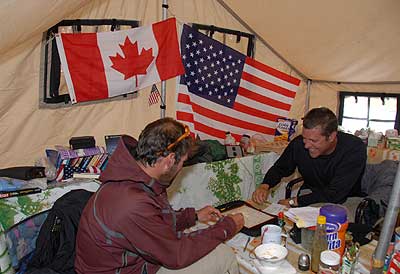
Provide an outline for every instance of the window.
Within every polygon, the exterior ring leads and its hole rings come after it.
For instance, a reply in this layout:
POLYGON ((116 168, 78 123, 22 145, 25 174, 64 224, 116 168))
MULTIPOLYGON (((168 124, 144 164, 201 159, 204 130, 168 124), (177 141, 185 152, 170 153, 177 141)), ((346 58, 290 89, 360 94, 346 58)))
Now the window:
POLYGON ((339 95, 340 99, 339 112, 339 123, 345 130, 353 133, 357 130, 364 128, 369 128, 375 131, 384 133, 388 129, 399 129, 400 127, 399 115, 400 105, 400 94, 367 93, 353 92, 340 92, 339 95))
MULTIPOLYGON (((43 45, 43 54, 41 70, 41 86, 40 107, 48 107, 52 105, 61 105, 70 104, 70 99, 67 87, 60 64, 60 60, 56 44, 55 34, 60 33, 74 33, 81 32, 88 33, 120 30, 138 27, 140 21, 130 20, 106 19, 79 19, 75 20, 64 20, 52 27, 44 34, 43 45)), ((123 95, 109 100, 116 100, 124 98, 131 98, 132 94, 128 95, 123 95)))

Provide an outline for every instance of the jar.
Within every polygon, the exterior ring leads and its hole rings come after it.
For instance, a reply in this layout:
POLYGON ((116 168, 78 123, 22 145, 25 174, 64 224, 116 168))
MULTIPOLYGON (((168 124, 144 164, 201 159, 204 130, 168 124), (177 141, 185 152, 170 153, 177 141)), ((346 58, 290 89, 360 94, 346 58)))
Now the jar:
POLYGON ((313 227, 303 228, 301 230, 301 244, 304 249, 311 253, 312 249, 312 246, 313 238, 316 228, 316 226, 311 226, 313 227))
POLYGON ((321 252, 320 259, 320 261, 318 273, 321 274, 337 274, 339 273, 340 265, 340 260, 341 258, 339 254, 333 251, 328 250, 324 250, 326 251, 321 252))

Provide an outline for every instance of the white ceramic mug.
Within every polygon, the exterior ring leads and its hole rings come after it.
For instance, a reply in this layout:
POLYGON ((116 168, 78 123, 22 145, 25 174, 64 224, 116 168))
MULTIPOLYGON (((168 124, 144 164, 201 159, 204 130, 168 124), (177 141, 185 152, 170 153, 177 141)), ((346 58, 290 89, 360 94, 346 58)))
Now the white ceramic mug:
POLYGON ((282 228, 276 225, 268 224, 261 227, 261 239, 263 244, 270 243, 272 243, 281 244, 282 240, 282 237, 287 237, 287 235, 284 235, 282 232, 282 228))

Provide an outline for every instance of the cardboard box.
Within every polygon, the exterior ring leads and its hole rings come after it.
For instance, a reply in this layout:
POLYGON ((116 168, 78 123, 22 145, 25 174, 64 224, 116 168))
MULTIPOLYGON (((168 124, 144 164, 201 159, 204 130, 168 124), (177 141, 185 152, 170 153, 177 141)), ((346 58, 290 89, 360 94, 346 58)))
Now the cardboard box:
POLYGON ((294 119, 284 118, 278 118, 277 121, 277 128, 276 126, 274 141, 290 141, 295 133, 296 127, 298 123, 298 121, 294 119))

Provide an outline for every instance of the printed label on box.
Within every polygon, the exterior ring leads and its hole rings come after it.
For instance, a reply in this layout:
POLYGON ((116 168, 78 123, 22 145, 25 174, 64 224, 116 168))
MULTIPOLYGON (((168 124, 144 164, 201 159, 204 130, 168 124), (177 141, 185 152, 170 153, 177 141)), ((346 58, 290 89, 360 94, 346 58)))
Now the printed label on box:
POLYGON ((298 121, 294 119, 284 118, 278 118, 277 121, 277 128, 276 126, 274 141, 290 141, 295 133, 295 129, 298 123, 298 121))

